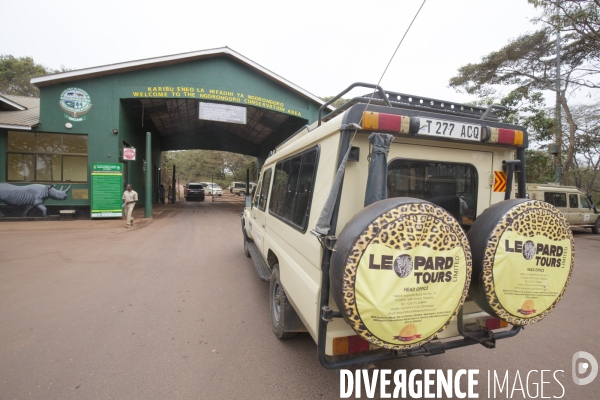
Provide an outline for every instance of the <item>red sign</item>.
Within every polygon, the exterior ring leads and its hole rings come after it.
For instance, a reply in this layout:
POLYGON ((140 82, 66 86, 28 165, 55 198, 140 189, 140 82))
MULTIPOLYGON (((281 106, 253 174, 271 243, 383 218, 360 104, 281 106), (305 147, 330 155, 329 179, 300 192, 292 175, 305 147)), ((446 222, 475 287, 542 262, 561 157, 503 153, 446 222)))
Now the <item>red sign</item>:
POLYGON ((135 161, 136 159, 136 149, 134 148, 124 148, 123 153, 123 160, 126 161, 135 161))

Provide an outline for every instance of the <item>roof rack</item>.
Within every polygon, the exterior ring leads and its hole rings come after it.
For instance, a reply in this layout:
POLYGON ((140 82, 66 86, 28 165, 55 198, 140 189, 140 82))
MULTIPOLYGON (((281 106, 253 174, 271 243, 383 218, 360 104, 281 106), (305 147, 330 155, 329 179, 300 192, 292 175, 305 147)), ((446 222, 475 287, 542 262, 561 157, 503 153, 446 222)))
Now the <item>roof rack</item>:
POLYGON ((497 122, 499 119, 493 110, 500 109, 507 109, 499 105, 492 105, 488 107, 484 107, 447 101, 395 92, 385 91, 378 85, 360 82, 351 85, 339 94, 335 96, 323 105, 319 110, 319 126, 322 120, 327 121, 358 103, 369 103, 375 105, 381 105, 399 108, 432 111, 447 114, 492 121, 497 122), (366 95, 352 98, 344 104, 327 115, 322 118, 322 110, 349 91, 356 87, 364 87, 376 89, 375 91, 366 95))

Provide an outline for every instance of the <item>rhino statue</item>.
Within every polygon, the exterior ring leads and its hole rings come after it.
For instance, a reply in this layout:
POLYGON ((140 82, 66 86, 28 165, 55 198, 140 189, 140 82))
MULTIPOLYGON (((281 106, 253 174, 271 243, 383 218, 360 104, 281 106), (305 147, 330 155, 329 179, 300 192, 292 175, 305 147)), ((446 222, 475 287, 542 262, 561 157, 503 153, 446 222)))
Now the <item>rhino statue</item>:
MULTIPOLYGON (((45 218, 47 215, 47 210, 43 203, 46 199, 50 198, 56 200, 64 200, 68 197, 67 192, 71 189, 71 184, 64 191, 62 185, 60 190, 53 185, 32 184, 25 186, 17 186, 5 183, 0 183, 0 201, 9 205, 22 206, 26 206, 20 217, 26 217, 28 213, 32 208, 37 207, 42 213, 45 218)), ((0 216, 2 216, 1 211, 0 216)))

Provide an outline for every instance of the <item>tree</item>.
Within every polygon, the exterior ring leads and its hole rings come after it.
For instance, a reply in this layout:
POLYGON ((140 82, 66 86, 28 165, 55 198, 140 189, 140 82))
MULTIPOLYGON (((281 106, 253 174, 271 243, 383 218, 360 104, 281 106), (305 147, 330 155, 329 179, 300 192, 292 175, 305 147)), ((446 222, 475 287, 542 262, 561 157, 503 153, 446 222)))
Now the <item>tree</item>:
POLYGON ((253 179, 256 175, 256 161, 255 157, 246 156, 238 154, 221 151, 197 150, 188 150, 186 151, 175 151, 163 152, 162 173, 162 181, 166 186, 171 185, 173 165, 177 167, 177 174, 180 178, 182 182, 190 182, 209 181, 213 180, 220 185, 227 185, 232 179, 245 180, 246 172, 246 168, 252 169, 250 172, 253 179))
POLYGON ((30 97, 39 97, 39 89, 30 83, 31 78, 50 74, 58 71, 47 68, 40 64, 36 64, 31 57, 26 57, 16 58, 11 55, 0 55, 0 93, 30 97))
MULTIPOLYGON (((331 104, 331 105, 336 108, 338 108, 345 104, 349 99, 344 98, 340 98, 336 100, 331 104)), ((326 102, 330 100, 336 96, 324 96, 326 97, 321 97, 322 100, 326 102)))
POLYGON ((533 183, 546 183, 554 181, 554 171, 553 160, 551 156, 543 151, 528 149, 525 152, 526 174, 526 182, 533 183))
MULTIPOLYGON (((561 107, 564 112, 568 125, 568 138, 564 163, 563 184, 569 184, 569 170, 573 162, 575 147, 575 135, 576 125, 572 116, 568 99, 574 90, 582 86, 577 80, 590 72, 586 69, 587 55, 581 51, 580 44, 575 34, 571 33, 561 37, 562 49, 561 74, 560 79, 561 85, 558 91, 556 85, 556 57, 554 33, 551 28, 546 27, 536 32, 523 35, 511 41, 504 47, 483 57, 480 63, 466 65, 460 68, 457 76, 450 79, 450 87, 483 97, 490 97, 496 95, 498 86, 516 87, 517 99, 541 90, 547 90, 556 92, 561 107)), ((559 130, 557 139, 562 139, 563 133, 559 130)))
MULTIPOLYGON (((542 9, 542 15, 535 19, 563 32, 574 34, 578 42, 578 47, 581 52, 585 53, 589 63, 589 69, 590 75, 596 75, 600 69, 599 57, 600 51, 600 0, 527 0, 536 7, 542 9)), ((590 80, 582 79, 578 82, 584 86, 595 88, 600 87, 597 82, 590 80)))
POLYGON ((575 147, 577 155, 574 159, 574 164, 576 168, 573 169, 572 174, 576 185, 586 192, 596 189, 596 180, 600 171, 600 103, 589 105, 579 105, 573 108, 573 115, 576 125, 575 147))

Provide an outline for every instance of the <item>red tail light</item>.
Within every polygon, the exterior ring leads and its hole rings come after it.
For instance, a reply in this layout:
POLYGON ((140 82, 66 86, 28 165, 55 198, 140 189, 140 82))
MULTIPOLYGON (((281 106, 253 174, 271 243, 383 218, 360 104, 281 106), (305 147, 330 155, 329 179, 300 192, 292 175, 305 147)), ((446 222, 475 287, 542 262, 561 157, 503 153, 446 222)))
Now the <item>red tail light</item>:
POLYGON ((369 351, 370 347, 369 343, 357 335, 353 335, 355 336, 339 337, 333 339, 333 354, 335 355, 348 354, 369 351))
POLYGON ((524 133, 521 131, 502 128, 484 127, 484 134, 481 139, 490 143, 494 143, 519 146, 523 144, 524 133))

